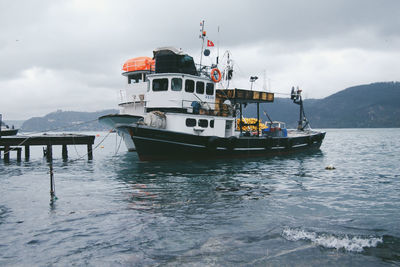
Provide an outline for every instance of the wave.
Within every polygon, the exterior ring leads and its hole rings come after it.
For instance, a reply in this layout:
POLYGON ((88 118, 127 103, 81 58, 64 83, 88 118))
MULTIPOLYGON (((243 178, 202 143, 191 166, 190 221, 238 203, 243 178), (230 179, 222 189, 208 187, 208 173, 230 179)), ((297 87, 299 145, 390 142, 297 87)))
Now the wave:
POLYGON ((282 233, 282 236, 286 239, 290 241, 294 241, 303 240, 309 241, 317 245, 327 248, 343 249, 350 252, 363 252, 365 248, 376 247, 378 244, 384 242, 382 237, 353 236, 347 235, 339 236, 331 234, 325 233, 319 233, 305 230, 301 229, 285 228, 282 233))

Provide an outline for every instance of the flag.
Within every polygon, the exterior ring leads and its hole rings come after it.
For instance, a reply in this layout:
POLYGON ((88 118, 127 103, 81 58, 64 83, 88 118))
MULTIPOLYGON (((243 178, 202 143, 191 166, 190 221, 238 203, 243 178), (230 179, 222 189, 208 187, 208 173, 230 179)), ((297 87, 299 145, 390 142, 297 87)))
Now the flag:
POLYGON ((207 41, 207 46, 210 47, 214 47, 214 43, 212 41, 208 40, 207 41))

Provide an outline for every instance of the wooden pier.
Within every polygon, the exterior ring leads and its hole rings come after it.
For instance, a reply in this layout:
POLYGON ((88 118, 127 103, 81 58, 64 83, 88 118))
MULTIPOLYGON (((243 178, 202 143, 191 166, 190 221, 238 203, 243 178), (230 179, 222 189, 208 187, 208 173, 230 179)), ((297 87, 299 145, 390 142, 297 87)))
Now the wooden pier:
POLYGON ((47 160, 52 160, 53 155, 52 146, 57 145, 62 145, 62 159, 68 159, 68 154, 67 145, 87 145, 87 155, 89 160, 93 159, 92 146, 94 143, 95 136, 88 135, 70 134, 42 134, 44 135, 30 136, 19 136, 21 135, 14 136, 0 137, 0 158, 1 156, 1 152, 4 151, 4 161, 9 161, 10 157, 10 152, 15 151, 17 152, 17 160, 21 161, 22 147, 24 147, 25 156, 25 160, 29 160, 30 154, 30 146, 42 146, 46 148, 44 150, 47 160))

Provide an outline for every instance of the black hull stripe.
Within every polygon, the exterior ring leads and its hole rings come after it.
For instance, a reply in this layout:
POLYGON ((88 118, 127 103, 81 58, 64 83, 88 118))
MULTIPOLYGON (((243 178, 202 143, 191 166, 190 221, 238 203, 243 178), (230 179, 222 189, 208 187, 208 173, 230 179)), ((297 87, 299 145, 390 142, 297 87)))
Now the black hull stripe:
POLYGON ((149 128, 125 126, 124 129, 129 132, 135 144, 140 160, 146 161, 180 159, 186 160, 189 159, 208 159, 231 158, 241 158, 283 155, 309 150, 318 150, 326 133, 315 133, 309 136, 303 136, 288 138, 272 138, 273 143, 269 143, 270 139, 264 137, 256 138, 235 138, 231 140, 230 138, 212 137, 200 136, 149 128))

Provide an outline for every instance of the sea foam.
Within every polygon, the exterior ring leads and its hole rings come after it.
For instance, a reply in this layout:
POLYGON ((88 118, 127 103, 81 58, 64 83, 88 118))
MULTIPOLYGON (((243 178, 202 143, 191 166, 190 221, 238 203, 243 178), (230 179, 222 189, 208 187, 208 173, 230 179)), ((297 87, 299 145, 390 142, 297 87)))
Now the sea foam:
POLYGON ((285 228, 282 233, 282 236, 286 239, 290 241, 294 241, 303 240, 309 241, 317 245, 327 248, 343 249, 350 252, 363 252, 364 248, 371 247, 376 247, 378 244, 383 242, 382 237, 353 236, 346 235, 340 236, 335 235, 326 233, 320 233, 309 231, 303 229, 289 228, 285 228))

